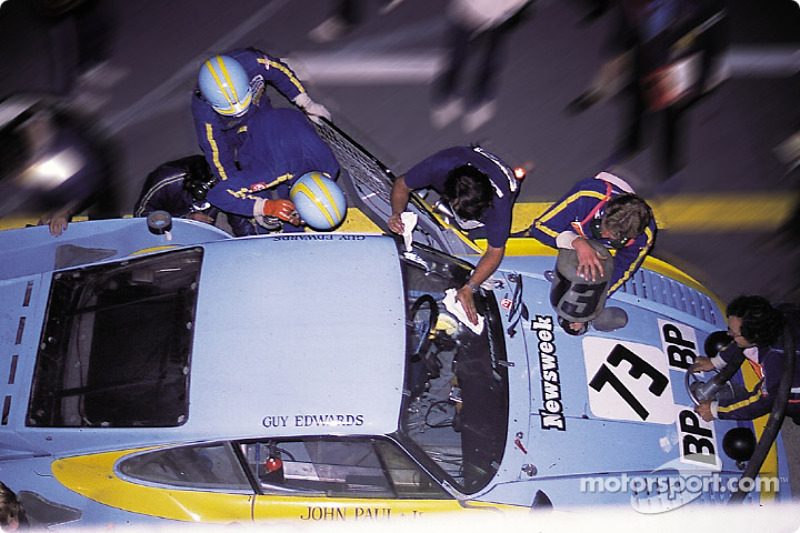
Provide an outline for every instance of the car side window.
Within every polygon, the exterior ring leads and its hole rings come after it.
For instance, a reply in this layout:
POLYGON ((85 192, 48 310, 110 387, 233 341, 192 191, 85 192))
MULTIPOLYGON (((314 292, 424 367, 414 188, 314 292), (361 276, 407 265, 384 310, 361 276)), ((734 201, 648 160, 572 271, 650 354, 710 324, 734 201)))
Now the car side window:
POLYGON ((252 488, 239 464, 233 450, 227 442, 217 444, 161 449, 136 455, 123 460, 118 467, 121 474, 148 482, 200 489, 246 490, 252 493, 252 488))
POLYGON ((411 499, 417 498, 434 499, 448 498, 448 494, 402 451, 393 442, 367 438, 313 438, 302 440, 274 440, 242 444, 242 451, 264 494, 313 493, 336 497, 392 498, 411 499))

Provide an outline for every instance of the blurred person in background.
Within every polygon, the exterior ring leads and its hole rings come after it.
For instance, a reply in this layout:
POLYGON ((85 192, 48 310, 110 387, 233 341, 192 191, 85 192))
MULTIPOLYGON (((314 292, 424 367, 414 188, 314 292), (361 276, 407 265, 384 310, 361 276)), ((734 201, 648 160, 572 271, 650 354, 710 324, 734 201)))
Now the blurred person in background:
POLYGON ((57 95, 71 98, 74 105, 87 112, 94 112, 109 99, 108 90, 127 75, 126 70, 111 64, 117 23, 113 3, 106 0, 31 0, 36 13, 47 29, 52 74, 51 89, 57 95))
MULTIPOLYGON (((616 65, 614 70, 623 80, 613 80, 622 90, 628 101, 626 113, 615 151, 606 163, 611 167, 637 154, 641 149, 644 124, 648 117, 661 119, 661 132, 659 138, 657 175, 664 181, 676 174, 685 164, 682 146, 686 141, 682 123, 688 110, 720 83, 724 77, 723 56, 729 40, 726 25, 726 13, 722 0, 619 0, 616 6, 616 25, 611 38, 612 62, 624 58, 622 66, 616 65)), ((587 108, 599 99, 589 91, 571 104, 579 110, 587 108)))
POLYGON ((73 217, 84 212, 92 219, 115 218, 120 216, 114 148, 111 142, 89 119, 66 108, 59 100, 39 96, 15 95, 0 102, 0 217, 44 213, 39 220, 39 224, 49 225, 51 233, 56 236, 61 235, 73 217))
POLYGON ((447 16, 449 27, 446 37, 447 54, 443 68, 433 86, 433 107, 431 111, 431 123, 437 129, 442 129, 464 114, 462 126, 465 132, 471 133, 490 121, 496 111, 497 75, 503 64, 502 48, 508 35, 522 19, 526 9, 533 4, 533 0, 450 0, 447 7, 447 16), (472 59, 476 62, 471 83, 460 81, 472 59))
MULTIPOLYGON (((335 6, 332 14, 321 23, 309 32, 308 37, 313 41, 320 43, 326 43, 338 39, 351 31, 363 21, 363 14, 364 8, 362 4, 362 0, 335 0, 335 6)), ((405 0, 378 0, 381 5, 379 10, 380 14, 385 14, 391 11, 405 0)))

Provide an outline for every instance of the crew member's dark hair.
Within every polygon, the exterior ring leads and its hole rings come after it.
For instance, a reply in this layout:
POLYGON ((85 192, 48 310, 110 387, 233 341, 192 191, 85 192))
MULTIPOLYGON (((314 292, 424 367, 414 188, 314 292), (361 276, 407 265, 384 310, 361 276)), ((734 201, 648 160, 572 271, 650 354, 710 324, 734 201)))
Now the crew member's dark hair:
POLYGON ((462 165, 451 170, 446 177, 442 196, 452 205, 453 200, 458 200, 458 205, 454 208, 458 216, 467 220, 478 220, 491 205, 494 197, 494 191, 489 177, 484 173, 472 165, 462 165))
POLYGON ((773 344, 781 334, 785 319, 783 315, 779 310, 774 308, 766 298, 754 295, 750 296, 741 295, 737 297, 728 304, 726 312, 728 317, 733 316, 741 318, 742 322, 740 334, 749 342, 756 345, 767 346, 773 344))
POLYGON ((624 194, 610 200, 606 206, 603 218, 603 223, 606 229, 619 239, 634 239, 644 232, 650 223, 653 217, 651 208, 642 198, 634 194, 624 194))

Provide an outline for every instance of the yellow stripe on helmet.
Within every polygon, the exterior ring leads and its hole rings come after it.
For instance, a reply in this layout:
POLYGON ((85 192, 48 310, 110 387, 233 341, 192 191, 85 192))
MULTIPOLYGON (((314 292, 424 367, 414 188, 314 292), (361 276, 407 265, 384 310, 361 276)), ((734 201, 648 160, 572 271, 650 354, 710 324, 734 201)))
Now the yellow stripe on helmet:
POLYGON ((337 205, 324 181, 325 177, 320 174, 315 173, 311 176, 314 181, 320 188, 324 193, 330 204, 336 212, 337 218, 342 219, 342 213, 340 213, 337 205))
POLYGON ((249 106, 253 94, 247 94, 244 100, 240 102, 236 89, 230 77, 230 75, 222 59, 222 56, 216 56, 208 60, 205 63, 210 73, 220 88, 229 105, 229 109, 225 110, 214 108, 221 114, 230 115, 240 113, 249 106), (214 66, 211 60, 216 60, 219 68, 219 73, 214 66), (220 77, 224 77, 224 82, 220 77), (226 84, 228 88, 226 91, 226 84))
MULTIPOLYGON (((233 107, 233 103, 229 94, 225 89, 224 84, 216 70, 211 60, 216 60, 220 67, 224 70, 221 56, 216 56, 208 60, 207 60, 205 64, 211 74, 227 100, 230 106, 233 107)), ((225 72, 226 77, 227 79, 227 72, 225 72)))
POLYGON ((326 218, 331 226, 335 226, 336 222, 326 207, 318 201, 315 195, 305 183, 297 183, 294 187, 292 195, 292 200, 298 194, 302 194, 312 201, 320 211, 326 218))

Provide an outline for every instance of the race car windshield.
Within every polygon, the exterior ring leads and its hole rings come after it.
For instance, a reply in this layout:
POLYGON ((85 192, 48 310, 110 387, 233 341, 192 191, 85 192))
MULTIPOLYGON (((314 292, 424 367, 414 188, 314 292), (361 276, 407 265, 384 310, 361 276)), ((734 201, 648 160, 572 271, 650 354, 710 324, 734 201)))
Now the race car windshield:
POLYGON ((188 414, 189 363, 202 249, 197 248, 148 256, 121 262, 57 272, 53 275, 46 320, 38 352, 27 425, 46 427, 87 427, 177 426, 185 422, 188 414))
POLYGON ((503 331, 496 302, 489 293, 474 294, 477 311, 484 317, 483 329, 477 330, 460 321, 444 304, 449 290, 464 286, 473 267, 428 248, 415 247, 414 251, 403 254, 403 267, 406 290, 407 326, 407 353, 403 410, 399 435, 419 461, 442 479, 466 494, 476 493, 488 484, 498 469, 506 442, 508 418, 508 381, 503 331))

